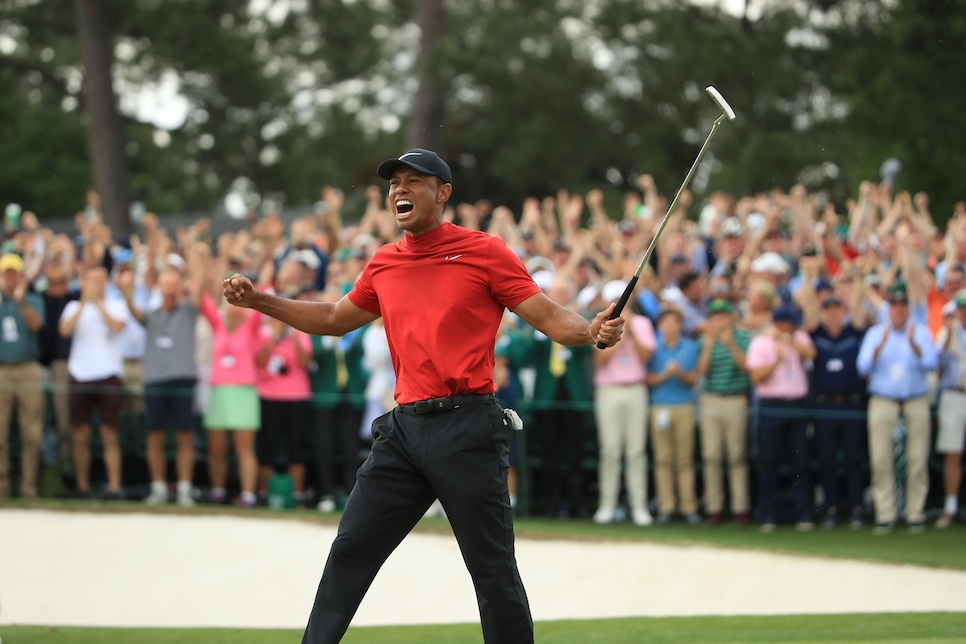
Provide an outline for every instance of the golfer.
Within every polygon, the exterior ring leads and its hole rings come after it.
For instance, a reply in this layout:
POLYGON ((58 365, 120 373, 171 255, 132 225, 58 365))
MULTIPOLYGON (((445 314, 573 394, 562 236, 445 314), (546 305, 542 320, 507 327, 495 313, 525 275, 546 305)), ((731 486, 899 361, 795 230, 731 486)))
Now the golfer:
POLYGON ((379 568, 438 497, 453 528, 476 591, 485 643, 521 643, 533 641, 532 617, 515 559, 512 518, 507 483, 509 443, 513 429, 494 395, 494 341, 505 307, 510 309, 535 328, 563 345, 613 344, 621 338, 623 317, 608 321, 613 305, 589 321, 553 303, 532 280, 522 263, 498 238, 444 222, 442 212, 453 191, 451 169, 435 152, 415 148, 378 166, 378 176, 389 181, 389 207, 404 235, 400 243, 383 245, 369 262, 352 290, 337 303, 296 301, 257 292, 247 278, 236 274, 224 282, 224 295, 230 304, 252 308, 310 334, 340 336, 382 316, 397 377, 394 409, 372 422, 374 442, 370 455, 359 471, 329 554, 302 643, 320 644, 340 641, 379 568))

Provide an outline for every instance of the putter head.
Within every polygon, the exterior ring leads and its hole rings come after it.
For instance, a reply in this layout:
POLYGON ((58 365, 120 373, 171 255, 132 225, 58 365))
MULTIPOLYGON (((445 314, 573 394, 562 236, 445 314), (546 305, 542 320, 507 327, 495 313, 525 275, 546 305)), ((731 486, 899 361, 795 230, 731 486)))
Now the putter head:
POLYGON ((718 90, 709 85, 706 89, 707 92, 717 104, 724 114, 726 114, 729 120, 733 120, 737 117, 734 111, 718 90))

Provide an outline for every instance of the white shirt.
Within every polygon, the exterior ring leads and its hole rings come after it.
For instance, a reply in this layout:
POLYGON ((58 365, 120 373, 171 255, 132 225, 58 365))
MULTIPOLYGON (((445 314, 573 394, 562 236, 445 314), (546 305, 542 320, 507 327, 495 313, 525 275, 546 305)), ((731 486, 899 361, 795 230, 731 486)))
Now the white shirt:
MULTIPOLYGON (((76 381, 85 382, 101 380, 115 376, 119 377, 123 376, 122 334, 111 331, 104 317, 94 304, 88 302, 82 309, 73 333, 70 354, 68 360, 68 372, 76 381)), ((125 302, 113 299, 105 299, 101 302, 105 310, 112 318, 127 322, 131 316, 125 302)), ((60 320, 66 319, 73 315, 82 304, 78 301, 68 302, 60 320)))
POLYGON ((379 401, 394 390, 395 384, 395 375, 390 352, 384 326, 380 324, 373 324, 368 327, 364 333, 362 341, 364 351, 363 356, 363 365, 370 375, 365 392, 366 400, 379 401))

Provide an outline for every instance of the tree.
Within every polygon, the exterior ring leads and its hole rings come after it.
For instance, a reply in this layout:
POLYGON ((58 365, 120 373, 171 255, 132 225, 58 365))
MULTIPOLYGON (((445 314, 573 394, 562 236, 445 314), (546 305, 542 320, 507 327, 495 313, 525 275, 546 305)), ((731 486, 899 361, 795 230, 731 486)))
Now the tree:
POLYGON ((841 151, 844 164, 855 169, 853 185, 864 179, 877 179, 879 166, 888 157, 901 159, 904 169, 897 181, 897 189, 924 190, 931 196, 933 214, 942 222, 949 216, 956 201, 962 200, 961 169, 966 166, 966 149, 956 143, 965 121, 961 110, 966 101, 966 90, 961 79, 961 71, 966 65, 966 52, 960 44, 966 40, 966 0, 899 0, 896 4, 866 1, 857 6, 843 1, 834 22, 823 32, 830 44, 823 74, 832 91, 846 102, 848 111, 842 132, 841 151))
POLYGON ((126 238, 132 231, 130 212, 129 185, 123 128, 117 108, 117 101, 113 86, 112 66, 114 57, 109 8, 106 0, 74 0, 84 69, 84 92, 90 119, 88 145, 94 173, 95 186, 100 196, 103 218, 116 234, 126 238))
POLYGON ((432 64, 441 39, 445 36, 447 25, 447 15, 443 0, 424 0, 420 16, 420 49, 417 67, 418 86, 411 123, 409 140, 413 146, 431 149, 437 147, 443 125, 445 113, 444 87, 438 73, 437 67, 432 64))

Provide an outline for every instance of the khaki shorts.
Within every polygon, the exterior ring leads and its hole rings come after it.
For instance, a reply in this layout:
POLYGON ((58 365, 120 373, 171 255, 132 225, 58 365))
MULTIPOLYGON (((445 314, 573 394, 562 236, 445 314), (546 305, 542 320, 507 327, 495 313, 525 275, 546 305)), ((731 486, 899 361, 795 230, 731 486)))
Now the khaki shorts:
POLYGON ((938 433, 935 450, 939 453, 963 453, 966 440, 966 393, 952 390, 942 390, 940 397, 938 411, 938 433))

